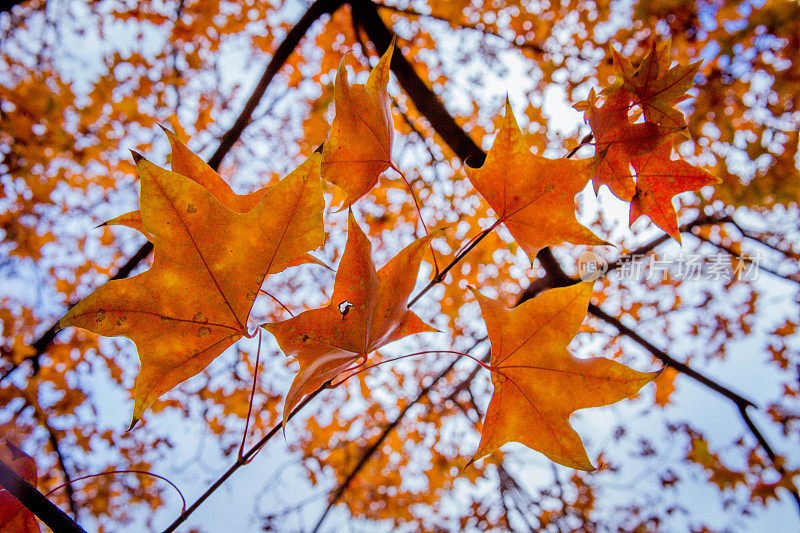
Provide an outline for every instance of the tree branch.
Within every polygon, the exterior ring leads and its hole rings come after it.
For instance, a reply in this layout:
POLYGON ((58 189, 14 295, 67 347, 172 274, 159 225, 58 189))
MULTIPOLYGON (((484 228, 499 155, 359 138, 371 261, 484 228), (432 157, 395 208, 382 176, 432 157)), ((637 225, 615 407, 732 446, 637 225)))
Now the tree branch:
POLYGON ((744 261, 753 265, 759 270, 762 270, 778 278, 795 283, 800 285, 800 280, 795 273, 795 275, 783 275, 770 268, 753 261, 751 257, 744 256, 733 249, 723 244, 717 243, 706 237, 699 235, 695 235, 695 237, 703 242, 707 243, 726 253, 732 257, 740 261, 744 261))
MULTIPOLYGON (((341 497, 352 482, 391 433, 400 423, 413 406, 417 404, 444 378, 452 371, 459 359, 453 361, 432 380, 430 384, 422 389, 414 400, 408 403, 395 419, 385 426, 378 437, 364 452, 359 461, 351 470, 330 496, 328 504, 312 529, 313 533, 317 533, 333 506, 337 504, 341 497)), ((482 342, 481 338, 468 352, 482 342)), ((471 380, 475 374, 471 374, 467 379, 471 380)))
MULTIPOLYGON (((531 281, 522 294, 522 301, 532 298, 547 289, 568 286, 579 282, 581 280, 571 278, 564 273, 549 247, 542 249, 536 256, 545 271, 545 275, 531 281)), ((636 260, 637 256, 647 254, 662 244, 670 240, 670 236, 665 233, 658 237, 621 256, 616 260, 608 264, 605 275, 627 263, 636 260)), ((702 215, 681 226, 679 231, 697 236, 690 231, 696 227, 711 224, 732 223, 733 219, 728 215, 702 215)))
POLYGON ((788 482, 795 488, 789 489, 799 513, 800 511, 800 494, 794 485, 792 478, 789 477, 783 465, 783 462, 777 456, 765 437, 757 427, 747 411, 747 406, 738 405, 740 415, 748 428, 767 455, 776 469, 781 475, 783 479, 788 479, 788 482))
POLYGON ((0 459, 0 485, 5 489, 52 530, 58 533, 86 533, 75 521, 50 501, 34 487, 0 459))
MULTIPOLYGON (((496 31, 486 26, 481 27, 464 21, 456 22, 457 28, 471 30, 500 40, 510 46, 521 49, 526 49, 541 54, 549 53, 544 48, 537 44, 529 42, 518 43, 505 37, 496 31)), ((453 25, 454 21, 445 17, 433 14, 427 14, 421 13, 410 8, 402 8, 375 2, 378 8, 409 17, 420 18, 428 18, 453 25)))
POLYGON ((626 336, 644 348, 665 365, 670 367, 691 378, 708 388, 727 398, 739 408, 757 407, 751 400, 747 399, 704 375, 672 357, 645 339, 635 331, 622 323, 619 319, 610 315, 594 303, 590 303, 588 310, 590 314, 613 326, 622 334, 626 336))
MULTIPOLYGON (((410 98, 418 110, 428 121, 433 128, 462 161, 469 162, 470 166, 478 167, 483 164, 485 157, 483 150, 472 140, 457 123, 441 101, 417 74, 407 59, 397 49, 392 58, 391 69, 403 89, 410 98)), ((357 25, 364 29, 368 37, 380 54, 384 53, 391 43, 393 35, 381 18, 374 3, 370 0, 350 0, 353 18, 357 25)))
POLYGON ((67 467, 65 458, 60 448, 59 442, 54 430, 50 425, 45 422, 44 424, 49 436, 49 441, 56 454, 59 467, 64 477, 64 483, 66 487, 66 492, 69 505, 72 515, 75 520, 79 519, 78 508, 76 502, 74 489, 72 486, 72 480, 67 467))

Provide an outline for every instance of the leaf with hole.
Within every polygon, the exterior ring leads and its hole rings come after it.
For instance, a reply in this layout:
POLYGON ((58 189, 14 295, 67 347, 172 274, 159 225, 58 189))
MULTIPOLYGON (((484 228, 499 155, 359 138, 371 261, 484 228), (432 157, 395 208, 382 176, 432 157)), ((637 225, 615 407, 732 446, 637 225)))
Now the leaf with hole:
POLYGON ((391 342, 416 333, 436 331, 406 307, 408 297, 415 284, 421 261, 430 242, 436 233, 416 240, 402 250, 377 272, 371 257, 371 244, 351 214, 349 215, 348 238, 335 280, 333 295, 329 304, 325 307, 304 312, 293 318, 263 326, 274 335, 285 355, 296 357, 301 369, 292 384, 284 405, 284 422, 295 405, 305 396, 336 377, 356 363, 365 361, 370 353, 391 342))

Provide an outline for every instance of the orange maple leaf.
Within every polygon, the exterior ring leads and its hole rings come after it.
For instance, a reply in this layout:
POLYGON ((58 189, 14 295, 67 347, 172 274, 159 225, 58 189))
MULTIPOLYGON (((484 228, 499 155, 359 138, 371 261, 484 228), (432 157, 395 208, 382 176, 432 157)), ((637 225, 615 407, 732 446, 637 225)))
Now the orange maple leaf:
POLYGON ((595 139, 596 169, 592 179, 593 187, 596 195, 601 185, 606 185, 612 193, 622 200, 630 201, 635 193, 635 185, 630 167, 632 157, 645 154, 655 149, 673 132, 669 129, 650 122, 630 123, 629 110, 632 98, 630 93, 622 89, 617 89, 609 94, 601 107, 596 106, 597 94, 592 90, 587 101, 576 106, 586 110, 585 117, 592 130, 595 139))
POLYGON ((631 226, 641 215, 648 215, 653 222, 680 243, 681 239, 676 212, 672 203, 672 197, 682 192, 698 190, 704 186, 721 182, 717 177, 705 170, 691 165, 683 160, 671 160, 672 143, 670 139, 654 151, 648 154, 632 158, 632 163, 636 171, 636 193, 631 201, 629 222, 631 226))
POLYGON ((284 422, 295 405, 305 396, 340 374, 358 360, 365 361, 370 353, 389 343, 411 334, 438 331, 423 322, 419 317, 407 308, 408 297, 415 284, 419 267, 427 246, 435 233, 416 240, 401 251, 377 272, 371 257, 371 244, 351 214, 349 218, 347 243, 336 275, 333 295, 329 304, 322 308, 307 311, 285 321, 263 325, 265 329, 272 333, 285 354, 296 357, 301 367, 289 390, 284 404, 284 422))
POLYGON ((391 153, 393 138, 393 126, 387 89, 391 60, 394 48, 392 44, 386 51, 370 74, 365 85, 349 85, 344 60, 340 63, 335 82, 334 100, 336 113, 331 128, 329 139, 324 143, 322 161, 322 175, 324 179, 343 189, 348 195, 341 208, 348 207, 372 189, 377 182, 381 173, 392 166, 391 153))
MULTIPOLYGON (((0 488, 0 531, 7 533, 36 533, 40 531, 35 515, 5 489, 0 488)), ((4 439, 0 444, 0 460, 32 485, 36 486, 38 478, 36 465, 33 459, 8 441, 4 439)))
MULTIPOLYGON (((201 185, 223 205, 235 213, 246 213, 256 206, 271 186, 265 186, 255 191, 242 195, 236 194, 222 177, 203 160, 182 143, 173 132, 162 127, 169 140, 171 148, 171 167, 173 172, 184 176, 201 185)), ((152 243, 152 238, 144 228, 140 209, 113 218, 98 226, 122 225, 138 230, 152 243)), ((287 266, 295 266, 312 263, 317 264, 329 269, 328 265, 308 253, 304 253, 290 261, 287 266)), ((318 167, 320 158, 315 156, 314 161, 310 164, 315 165, 313 172, 319 173, 318 167)))
POLYGON ((496 213, 500 222, 504 223, 519 244, 532 259, 542 247, 569 242, 575 244, 602 244, 605 243, 575 219, 575 207, 574 196, 583 189, 590 178, 590 164, 584 161, 561 158, 554 160, 538 156, 532 153, 520 130, 509 102, 507 100, 504 120, 482 167, 478 168, 466 167, 467 175, 474 186, 496 213))
MULTIPOLYGON (((635 70, 629 64, 618 63, 618 70, 623 80, 623 87, 636 96, 636 104, 642 108, 646 120, 676 129, 683 129, 686 125, 683 113, 674 108, 675 104, 686 98, 686 93, 693 85, 693 79, 701 65, 699 61, 685 66, 681 65, 671 66, 670 41, 658 44, 653 38, 650 48, 635 70)), ((618 53, 615 57, 615 64, 619 60, 618 53)))
POLYGON ((320 156, 315 154, 288 176, 267 191, 256 205, 245 213, 237 213, 222 204, 202 185, 182 175, 162 169, 140 157, 137 163, 141 184, 141 210, 144 231, 151 236, 155 249, 153 265, 149 270, 132 278, 110 281, 82 300, 59 321, 59 327, 76 326, 107 336, 126 335, 136 343, 142 367, 136 381, 133 425, 153 401, 179 383, 198 373, 219 354, 245 334, 250 310, 265 276, 285 269, 293 259, 323 243, 322 211, 324 206, 320 179, 316 170, 320 156))
POLYGON ((478 300, 492 346, 491 362, 494 391, 485 418, 480 444, 471 462, 494 452, 507 442, 518 442, 543 453, 552 460, 565 466, 583 470, 594 470, 579 436, 569 425, 569 416, 574 410, 611 404, 630 396, 657 376, 659 372, 641 373, 612 360, 601 358, 577 359, 569 354, 567 346, 580 329, 592 294, 592 284, 580 283, 568 287, 552 289, 512 309, 473 290, 478 300))
MULTIPOLYGON (((237 213, 244 213, 255 207, 269 188, 269 185, 256 191, 243 195, 236 194, 222 177, 203 160, 182 143, 172 131, 162 127, 169 140, 171 149, 171 168, 173 172, 180 174, 203 186, 209 192, 224 206, 237 213)), ((141 211, 137 210, 116 217, 100 225, 124 225, 135 229, 141 232, 151 241, 142 224, 141 211)))

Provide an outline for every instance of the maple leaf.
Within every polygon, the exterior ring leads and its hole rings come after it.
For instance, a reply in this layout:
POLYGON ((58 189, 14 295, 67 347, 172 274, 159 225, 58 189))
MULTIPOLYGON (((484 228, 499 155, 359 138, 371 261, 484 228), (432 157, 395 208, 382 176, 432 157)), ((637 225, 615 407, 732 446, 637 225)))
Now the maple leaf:
MULTIPOLYGON (((40 531, 35 515, 5 489, 0 488, 0 531, 7 533, 36 533, 40 531)), ((33 459, 11 443, 4 439, 0 445, 0 460, 32 485, 36 486, 38 477, 36 465, 33 459)))
POLYGON ((578 359, 569 354, 567 347, 579 330, 586 313, 592 293, 592 284, 579 283, 568 287, 552 289, 511 309, 473 289, 485 321, 492 347, 491 359, 492 381, 495 389, 486 414, 479 448, 470 463, 496 451, 507 442, 518 442, 543 453, 552 460, 565 466, 583 470, 594 470, 579 436, 569 425, 569 416, 574 410, 611 404, 630 396, 657 376, 659 372, 641 373, 612 360, 601 358, 578 359))
MULTIPOLYGON (((202 186, 218 200, 224 206, 237 213, 244 213, 255 207, 269 188, 268 186, 244 195, 239 195, 234 192, 224 179, 201 158, 193 152, 171 131, 162 127, 169 140, 171 149, 171 168, 173 172, 187 177, 202 186)), ((124 225, 142 232, 148 240, 152 240, 143 228, 140 210, 136 210, 116 217, 100 225, 124 225)))
POLYGON ((686 456, 688 460, 703 466, 707 471, 709 481, 715 484, 722 490, 734 489, 740 484, 747 485, 747 481, 745 472, 733 470, 727 467, 722 461, 718 454, 710 451, 708 442, 705 439, 692 436, 689 449, 686 456))
POLYGON ((415 284, 421 260, 434 233, 416 240, 401 251, 377 272, 371 257, 371 244, 350 212, 348 227, 348 240, 336 275, 331 302, 325 307, 307 311, 285 321, 263 325, 265 329, 272 333, 285 354, 296 358, 300 365, 300 369, 288 392, 284 407, 284 421, 301 398, 337 376, 358 360, 365 360, 370 353, 391 342, 412 334, 438 331, 423 322, 419 317, 407 308, 408 297, 415 284))
POLYGON ((324 207, 320 180, 315 168, 320 156, 315 154, 288 176, 267 191, 256 205, 246 213, 236 213, 221 203, 202 185, 182 175, 162 169, 140 157, 137 163, 141 184, 141 207, 143 226, 155 245, 154 261, 150 269, 132 278, 110 281, 82 300, 59 321, 59 327, 76 326, 107 336, 124 335, 136 342, 142 367, 135 386, 134 424, 153 401, 179 383, 198 373, 218 355, 247 332, 249 312, 265 276, 285 269, 293 259, 323 243, 322 211, 324 207))
POLYGON ((467 175, 474 186, 497 214, 499 221, 503 222, 519 244, 532 259, 542 247, 568 242, 575 244, 602 244, 605 243, 577 221, 574 213, 575 209, 574 196, 583 189, 590 178, 590 163, 563 158, 554 160, 538 156, 532 153, 524 138, 515 118, 510 104, 507 99, 504 120, 482 167, 478 168, 466 167, 467 175))
POLYGON ((659 44, 653 38, 648 52, 634 72, 628 64, 619 70, 624 88, 635 95, 637 99, 635 103, 642 108, 646 120, 677 129, 685 128, 686 124, 683 113, 673 107, 676 103, 686 98, 686 93, 693 85, 693 80, 701 65, 700 61, 685 66, 681 65, 671 66, 670 50, 671 41, 659 44))
POLYGON ((393 138, 393 126, 387 89, 391 60, 394 47, 392 43, 369 75, 366 85, 349 85, 344 60, 340 63, 335 82, 334 100, 336 113, 332 123, 329 139, 324 143, 322 161, 322 175, 324 179, 343 189, 348 195, 341 208, 348 207, 372 189, 377 182, 381 173, 392 166, 391 153, 393 138))
MULTIPOLYGON (((162 127, 169 140, 171 148, 171 167, 173 172, 184 176, 201 185, 223 205, 235 213, 246 213, 256 206, 271 186, 266 186, 247 194, 241 195, 235 193, 223 178, 204 161, 179 140, 173 132, 162 127)), ((123 225, 137 230, 143 234, 149 241, 153 242, 152 236, 144 228, 140 209, 113 218, 97 226, 123 225)), ((290 261, 287 267, 310 263, 329 268, 324 262, 306 252, 290 261)), ((319 157, 315 156, 312 162, 313 172, 318 173, 319 157)))
POLYGON ((654 151, 645 155, 631 158, 637 177, 635 194, 630 205, 629 226, 643 215, 648 215, 653 222, 680 243, 681 239, 676 212, 672 203, 673 196, 682 192, 698 190, 704 186, 721 182, 717 177, 705 170, 694 166, 682 160, 671 160, 672 142, 670 139, 654 151))
POLYGON ((623 89, 618 89, 608 94, 604 103, 600 108, 596 104, 597 96, 592 88, 587 101, 579 103, 576 108, 585 110, 585 119, 590 126, 595 139, 596 169, 591 181, 596 195, 602 185, 606 185, 613 194, 622 200, 630 201, 635 193, 635 185, 630 167, 632 157, 645 154, 652 151, 664 142, 665 138, 669 138, 674 131, 651 122, 631 123, 628 113, 632 99, 631 94, 623 89))

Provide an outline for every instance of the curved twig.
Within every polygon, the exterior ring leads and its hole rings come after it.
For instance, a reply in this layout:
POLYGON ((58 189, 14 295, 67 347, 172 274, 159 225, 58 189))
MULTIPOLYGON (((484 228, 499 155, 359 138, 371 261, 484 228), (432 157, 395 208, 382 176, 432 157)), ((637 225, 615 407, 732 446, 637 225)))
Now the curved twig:
MULTIPOLYGON (((240 456, 235 463, 212 484, 189 508, 182 512, 180 516, 161 533, 168 533, 173 532, 180 525, 213 493, 237 470, 249 462, 271 438, 279 432, 283 426, 283 422, 280 422, 275 426, 245 453, 240 456)), ((287 417, 287 421, 291 419, 319 394, 324 390, 329 387, 330 382, 328 381, 315 391, 308 395, 301 403, 297 405, 287 417)))

